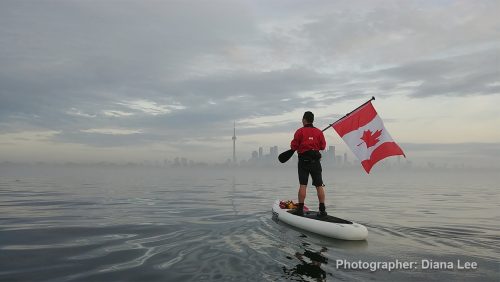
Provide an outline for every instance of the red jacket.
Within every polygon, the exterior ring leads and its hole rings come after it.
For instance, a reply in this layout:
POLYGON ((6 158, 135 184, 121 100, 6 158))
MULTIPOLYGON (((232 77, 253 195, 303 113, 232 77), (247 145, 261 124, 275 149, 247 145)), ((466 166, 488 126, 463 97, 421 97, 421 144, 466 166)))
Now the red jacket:
POLYGON ((315 150, 317 151, 324 150, 326 146, 326 143, 323 132, 320 129, 316 128, 311 124, 308 124, 303 127, 298 129, 294 134, 294 138, 291 142, 291 149, 296 151, 300 154, 310 150, 315 150))

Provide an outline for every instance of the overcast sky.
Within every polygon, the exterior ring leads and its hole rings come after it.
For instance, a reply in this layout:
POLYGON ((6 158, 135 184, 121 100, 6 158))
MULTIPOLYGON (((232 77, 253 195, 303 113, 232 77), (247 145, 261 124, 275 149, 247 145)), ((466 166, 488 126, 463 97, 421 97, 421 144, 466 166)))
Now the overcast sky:
MULTIPOLYGON (((1 0, 0 5, 0 161, 131 161, 172 159, 177 156, 203 161, 222 162, 231 157, 233 122, 237 125, 238 159, 249 159, 252 150, 278 145, 281 151, 287 148, 295 130, 300 126, 303 112, 309 109, 316 114, 315 126, 323 128, 375 95, 374 105, 390 133, 411 159, 437 158, 471 160, 498 164, 500 155, 500 1, 184 1, 41 1, 1 0)), ((340 151, 347 150, 337 134, 331 129, 326 134, 328 145, 337 145, 340 151)))

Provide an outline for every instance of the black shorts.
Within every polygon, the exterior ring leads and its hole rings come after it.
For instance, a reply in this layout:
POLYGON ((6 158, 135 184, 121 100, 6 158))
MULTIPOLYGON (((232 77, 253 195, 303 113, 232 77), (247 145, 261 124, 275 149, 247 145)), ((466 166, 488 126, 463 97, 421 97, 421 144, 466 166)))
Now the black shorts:
POLYGON ((322 168, 321 164, 319 160, 312 161, 308 161, 300 160, 299 158, 298 167, 298 171, 299 181, 300 185, 308 185, 308 179, 310 174, 312 179, 312 183, 315 187, 322 186, 323 186, 322 173, 322 168))

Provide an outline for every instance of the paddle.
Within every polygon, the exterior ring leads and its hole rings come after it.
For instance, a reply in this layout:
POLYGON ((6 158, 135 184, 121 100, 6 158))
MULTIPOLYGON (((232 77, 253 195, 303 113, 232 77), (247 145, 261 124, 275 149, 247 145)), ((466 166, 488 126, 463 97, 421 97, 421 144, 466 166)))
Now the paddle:
MULTIPOLYGON (((288 161, 293 155, 295 151, 295 150, 290 149, 282 153, 278 156, 279 161, 282 163, 284 163, 288 161)), ((355 111, 362 107, 373 100, 375 100, 375 97, 372 96, 372 98, 344 116, 335 122, 331 124, 327 127, 322 130, 323 132, 330 128, 331 127, 336 123, 345 118, 355 111)))
POLYGON ((284 163, 288 161, 293 155, 295 151, 296 150, 289 149, 291 150, 288 150, 282 153, 278 156, 279 161, 282 163, 284 163))

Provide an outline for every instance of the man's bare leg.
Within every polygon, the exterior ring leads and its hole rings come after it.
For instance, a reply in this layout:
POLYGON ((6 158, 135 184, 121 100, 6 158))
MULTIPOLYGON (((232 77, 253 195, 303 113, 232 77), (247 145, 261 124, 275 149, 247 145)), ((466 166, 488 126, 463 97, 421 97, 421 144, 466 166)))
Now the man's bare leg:
POLYGON ((324 185, 320 186, 318 186, 316 187, 317 191, 317 195, 318 197, 319 203, 323 203, 325 202, 325 198, 324 185))
POLYGON ((320 210, 319 216, 325 216, 327 215, 325 205, 325 198, 324 185, 320 186, 317 186, 317 194, 319 202, 319 212, 320 210))
POLYGON ((307 185, 300 185, 298 193, 298 202, 300 203, 304 203, 306 196, 307 185))
POLYGON ((305 215, 303 213, 304 201, 305 201, 307 185, 300 185, 298 193, 298 197, 299 203, 298 201, 297 207, 293 213, 293 214, 301 216, 305 215))

